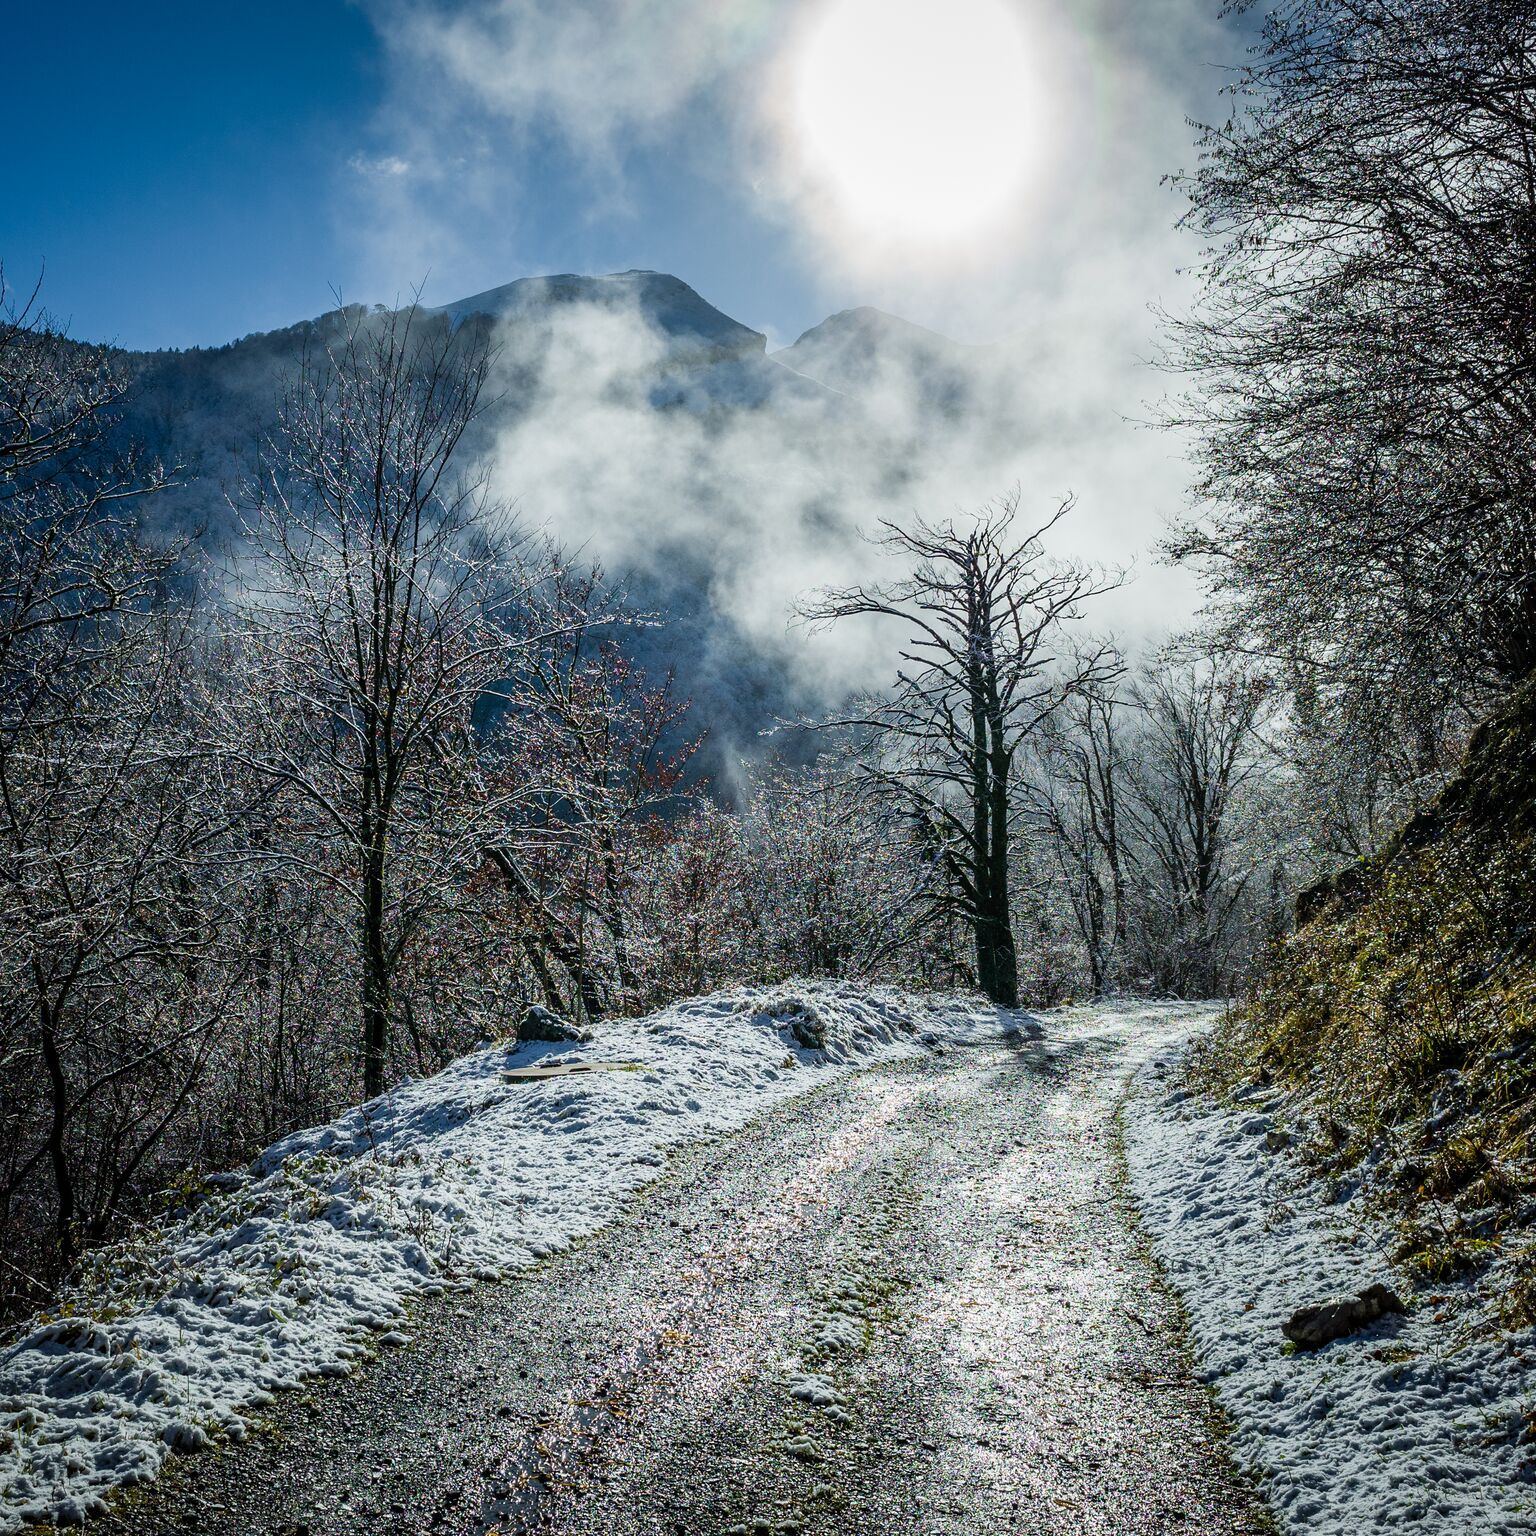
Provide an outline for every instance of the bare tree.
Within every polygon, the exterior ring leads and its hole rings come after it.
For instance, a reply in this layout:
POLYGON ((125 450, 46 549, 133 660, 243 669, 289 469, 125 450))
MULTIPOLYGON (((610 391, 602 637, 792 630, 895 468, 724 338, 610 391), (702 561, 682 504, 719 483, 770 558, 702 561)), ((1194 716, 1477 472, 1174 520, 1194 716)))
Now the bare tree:
POLYGON ((655 621, 632 610, 607 583, 601 568, 574 569, 555 551, 549 552, 543 577, 529 597, 543 643, 529 647, 506 684, 507 708, 502 736, 515 769, 527 781, 527 813, 516 832, 488 852, 524 920, 525 946, 548 1002, 563 1007, 557 970, 571 978, 578 1010, 594 1019, 634 1001, 643 989, 628 930, 628 857, 635 828, 675 806, 686 770, 701 741, 680 729, 689 705, 674 694, 671 674, 653 684, 631 658, 624 640, 655 621), (601 975, 611 965, 612 985, 601 975))
POLYGON ((34 1121, 22 1091, 5 1105, 18 1157, 4 1182, 7 1202, 27 1186, 35 1166, 51 1170, 57 1251, 68 1260, 82 1241, 102 1237, 143 1167, 198 1089, 245 966, 230 946, 228 879, 219 870, 232 805, 201 742, 193 639, 183 614, 127 615, 106 634, 94 625, 88 654, 61 685, 55 672, 53 718, 34 713, 0 758, 0 962, 8 1004, 24 1003, 34 1023, 9 1061, 11 1091, 24 1090, 35 1053, 48 1110, 34 1121))
POLYGON ((313 813, 304 872, 338 890, 357 933, 364 1091, 372 1097, 384 1087, 396 979, 408 948, 455 887, 474 873, 505 807, 507 784, 490 793, 480 759, 477 713, 513 668, 525 641, 518 606, 522 583, 493 533, 481 482, 458 473, 458 451, 479 415, 490 359, 483 332, 411 309, 371 317, 352 313, 339 340, 303 365, 246 506, 261 562, 247 579, 254 694, 271 713, 260 760, 278 785, 313 813))
POLYGON ((1144 875, 1142 937, 1145 957, 1160 991, 1211 997, 1232 975, 1233 948, 1241 938, 1239 918, 1255 870, 1240 837, 1244 824, 1242 796, 1258 779, 1266 760, 1257 732, 1272 686, 1258 670, 1199 655, 1148 668, 1131 691, 1141 718, 1134 748, 1128 809, 1135 821, 1144 875))
POLYGON ((1016 1007, 1020 988, 1008 874, 1015 817, 1015 767, 1020 749, 1068 696, 1098 681, 1112 664, 1105 654, 1072 654, 1065 644, 1065 626, 1080 616, 1082 603, 1116 585, 1119 578, 1089 566, 1047 558, 1041 540, 1071 509, 1069 497, 1044 524, 1026 533, 1017 527, 1020 497, 1016 490, 962 525, 914 520, 908 527, 884 522, 880 548, 909 566, 909 573, 890 582, 825 590, 801 605, 804 618, 820 626, 859 616, 892 621, 899 631, 897 677, 888 692, 862 700, 834 723, 863 732, 869 746, 859 770, 871 793, 892 800, 931 827, 953 881, 933 890, 951 889, 974 937, 978 985, 1000 1006, 1016 1007))
POLYGON ((738 811, 745 871, 741 906, 749 925, 754 963, 765 981, 810 974, 863 977, 909 972, 928 917, 923 910, 934 869, 917 842, 910 816, 867 798, 834 761, 824 760, 802 769, 775 762, 745 774, 747 788, 738 811))
MULTIPOLYGON (((41 306, 37 289, 20 302, 13 297, 0 267, 0 671, 34 679, 51 633, 67 645, 89 625, 147 598, 176 563, 178 549, 152 552, 135 535, 133 513, 137 503, 165 486, 163 469, 113 448, 110 435, 127 389, 107 349, 69 341, 41 306)), ((6 689, 6 704, 14 710, 23 706, 15 685, 6 689)))
POLYGON ((133 525, 134 504, 164 485, 161 471, 113 448, 111 428, 125 388, 105 350, 73 344, 51 324, 33 296, 0 312, 0 1047, 6 1066, 0 1108, 8 1151, 1 1175, 7 1248, 18 1204, 50 1207, 55 1259, 72 1257, 82 1240, 101 1235, 199 1082, 225 998, 206 967, 219 939, 217 890, 198 875, 226 820, 215 774, 199 760, 188 728, 194 634, 187 617, 157 602, 184 551, 146 546, 133 525), (52 1195, 43 1201, 35 1179, 46 1169, 52 1195))
POLYGON ((1269 11, 1252 63, 1234 81, 1231 118, 1203 130, 1199 168, 1176 179, 1191 199, 1186 223, 1207 239, 1202 297, 1194 314, 1172 323, 1172 362, 1196 381, 1172 419, 1196 431, 1202 515, 1172 542, 1176 554, 1201 564, 1230 624, 1230 639, 1301 673, 1359 747, 1352 710, 1392 694, 1427 702, 1411 713, 1452 726, 1469 697, 1475 709, 1536 666, 1536 97, 1536 14, 1525 0, 1282 0, 1269 11))
POLYGON ((632 928, 637 956, 644 952, 647 990, 652 1004, 697 993, 754 972, 753 962, 746 952, 750 922, 744 904, 747 870, 742 854, 740 826, 734 815, 701 796, 683 814, 666 821, 655 820, 640 830, 632 895, 632 928))
POLYGON ((1044 724, 1035 744, 1034 761, 1037 771, 1024 779, 1034 817, 1040 822, 1066 882, 1068 899, 1087 959, 1090 987, 1096 996, 1115 989, 1123 980, 1128 951, 1130 915, 1129 876, 1133 854, 1126 801, 1130 791, 1126 716, 1131 712, 1114 676, 1106 676, 1098 686, 1083 687, 1044 724))

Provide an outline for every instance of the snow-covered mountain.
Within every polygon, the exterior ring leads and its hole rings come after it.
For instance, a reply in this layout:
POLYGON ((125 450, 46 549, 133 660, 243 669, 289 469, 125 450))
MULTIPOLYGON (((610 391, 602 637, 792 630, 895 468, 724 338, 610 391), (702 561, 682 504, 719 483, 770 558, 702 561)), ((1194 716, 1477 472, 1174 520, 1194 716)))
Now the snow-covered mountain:
POLYGON ((766 337, 724 314, 677 277, 648 270, 636 269, 621 273, 598 276, 570 274, 527 277, 432 309, 459 321, 476 314, 517 325, 546 325, 563 309, 577 308, 637 314, 668 340, 672 355, 677 364, 704 364, 765 354, 766 337))
POLYGON ((813 400, 832 408, 833 395, 801 372, 768 357, 766 337, 712 306, 687 284, 670 274, 639 269, 599 276, 568 274, 525 278, 433 309, 459 323, 475 315, 491 318, 523 392, 535 385, 554 351, 579 347, 584 340, 609 342, 596 366, 628 375, 626 382, 656 409, 683 408, 698 412, 737 408, 754 409, 780 401, 813 400), (637 332, 656 346, 636 345, 637 332))
MULTIPOLYGON (((771 718, 815 703, 784 620, 799 590, 850 568, 859 528, 942 495, 949 506, 972 495, 946 468, 961 463, 973 474, 998 420, 1012 431, 997 382, 998 348, 969 347, 874 309, 845 310, 772 355, 763 334, 722 311, 674 275, 639 270, 596 276, 569 274, 525 278, 424 311, 453 325, 488 324, 499 351, 493 402, 469 447, 484 459, 496 491, 524 522, 594 556, 627 581, 638 601, 671 621, 644 640, 652 669, 672 668, 725 755, 749 745, 771 718)), ((238 545, 238 494, 272 425, 283 376, 365 312, 355 307, 216 348, 124 355, 137 383, 122 431, 178 470, 178 485, 152 513, 168 530, 200 529, 217 553, 238 545)), ((993 494, 1013 476, 1001 473, 976 494, 993 494)))

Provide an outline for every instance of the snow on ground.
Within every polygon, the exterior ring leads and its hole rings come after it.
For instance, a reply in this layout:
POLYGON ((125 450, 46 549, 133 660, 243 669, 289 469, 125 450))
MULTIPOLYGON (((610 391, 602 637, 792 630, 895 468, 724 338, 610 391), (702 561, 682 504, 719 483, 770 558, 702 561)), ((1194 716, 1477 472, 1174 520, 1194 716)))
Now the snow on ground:
POLYGON ((216 1179, 191 1214, 105 1251, 55 1316, 37 1319, 0 1357, 0 1533, 33 1521, 80 1522, 116 1487, 152 1479, 170 1450, 245 1434, 247 1415, 310 1377, 345 1374, 375 1347, 406 1343, 406 1299, 520 1269, 605 1224, 681 1143, 734 1129, 762 1110, 843 1071, 997 1035, 1018 1017, 963 999, 918 999, 892 991, 818 983, 770 991, 739 990, 676 1005, 642 1020, 606 1022, 590 1046, 490 1045, 429 1079, 408 1083, 320 1128, 294 1134, 267 1150, 248 1173, 216 1179), (584 1061, 628 1064, 624 1068, 509 1081, 505 1069, 584 1061))
POLYGON ((1536 1462, 1523 1440, 1536 1407, 1536 1330, 1493 1337, 1489 1297, 1472 1281, 1415 1294, 1385 1258, 1389 1239, 1342 1189, 1332 1204, 1285 1153, 1269 1151, 1265 1133, 1285 1119, 1281 1095, 1248 1088, 1230 1108, 1191 1098, 1176 1086, 1178 1051, 1154 1059, 1126 1107, 1126 1142, 1133 1187, 1156 1250, 1188 1307, 1200 1372, 1235 1423, 1234 1454, 1261 1475, 1283 1530, 1318 1536, 1349 1536, 1400 1529, 1448 1536, 1536 1531, 1536 1462), (1377 1279, 1394 1286, 1410 1309, 1312 1353, 1286 1352, 1280 1326, 1298 1306, 1338 1293, 1355 1293, 1377 1279))

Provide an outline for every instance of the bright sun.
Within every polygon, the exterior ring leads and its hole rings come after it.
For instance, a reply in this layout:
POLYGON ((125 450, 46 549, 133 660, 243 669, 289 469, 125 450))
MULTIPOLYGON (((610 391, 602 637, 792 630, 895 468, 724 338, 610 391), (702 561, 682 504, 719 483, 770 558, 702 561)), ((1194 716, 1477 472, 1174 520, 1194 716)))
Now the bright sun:
POLYGON ((797 48, 791 83, 794 128, 806 174, 830 193, 840 218, 865 235, 904 243, 941 244, 985 232, 1015 209, 1038 152, 1041 125, 1031 49, 1010 0, 824 0, 797 48))

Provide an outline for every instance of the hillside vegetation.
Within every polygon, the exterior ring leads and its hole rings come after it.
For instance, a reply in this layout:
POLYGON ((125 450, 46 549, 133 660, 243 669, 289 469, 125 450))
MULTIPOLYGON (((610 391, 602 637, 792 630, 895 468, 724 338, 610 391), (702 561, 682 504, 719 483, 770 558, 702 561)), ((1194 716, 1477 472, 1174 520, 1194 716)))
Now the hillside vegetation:
POLYGON ((1494 1266, 1502 1285, 1501 1315, 1509 1327, 1536 1323, 1536 1245, 1528 1240, 1536 1209, 1536 706, 1536 682, 1524 686, 1473 736, 1462 768, 1429 809, 1412 819, 1379 853, 1301 893, 1296 932, 1278 947, 1267 973, 1196 1069, 1208 1082, 1228 1090, 1255 1079, 1289 1090, 1291 1133, 1302 1156, 1321 1173, 1362 1185, 1369 1200, 1393 1220, 1400 1236, 1395 1256, 1427 1284, 1494 1266))

